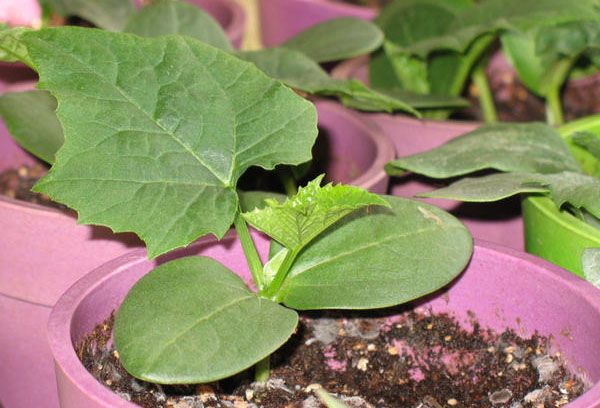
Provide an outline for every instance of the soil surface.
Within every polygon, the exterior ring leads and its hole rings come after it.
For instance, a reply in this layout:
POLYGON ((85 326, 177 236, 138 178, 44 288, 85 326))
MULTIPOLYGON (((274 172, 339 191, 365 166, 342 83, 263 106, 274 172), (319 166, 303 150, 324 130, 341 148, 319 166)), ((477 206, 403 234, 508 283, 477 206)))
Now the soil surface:
POLYGON ((8 197, 32 203, 60 209, 67 209, 62 205, 54 202, 48 197, 38 193, 32 192, 31 189, 38 180, 47 173, 47 168, 39 163, 32 166, 21 166, 16 169, 10 169, 0 173, 0 194, 4 195, 8 197))
POLYGON ((462 407, 483 408, 488 407, 525 408, 562 407, 583 393, 588 386, 583 381, 568 373, 559 353, 549 353, 549 339, 535 335, 526 340, 510 330, 500 333, 482 329, 473 318, 470 330, 465 330, 452 318, 445 314, 432 315, 429 311, 416 309, 398 315, 366 318, 332 313, 303 315, 297 332, 287 344, 275 353, 272 359, 271 379, 265 384, 252 383, 250 372, 240 374, 235 378, 211 384, 182 386, 158 386, 134 379, 124 371, 111 341, 112 317, 100 325, 77 348, 77 353, 86 368, 100 381, 122 397, 145 407, 195 408, 218 407, 323 408, 313 391, 321 386, 352 407, 381 407, 432 408, 462 407))

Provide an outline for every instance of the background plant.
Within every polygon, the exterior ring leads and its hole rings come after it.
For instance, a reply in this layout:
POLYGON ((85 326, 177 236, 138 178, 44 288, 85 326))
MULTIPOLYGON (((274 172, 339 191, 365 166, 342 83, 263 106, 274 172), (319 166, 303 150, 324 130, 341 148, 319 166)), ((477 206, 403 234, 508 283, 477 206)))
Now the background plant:
POLYGON ((288 339, 297 324, 297 310, 331 308, 377 308, 402 303, 438 289, 459 274, 469 258, 472 244, 467 230, 453 217, 431 206, 399 198, 376 196, 351 186, 319 186, 320 177, 283 203, 267 200, 266 207, 242 214, 236 187, 238 179, 251 165, 269 169, 281 164, 295 165, 307 161, 316 136, 316 114, 313 105, 251 65, 224 51, 185 36, 166 36, 148 39, 129 34, 66 27, 21 33, 20 40, 31 66, 40 74, 40 85, 58 100, 57 116, 64 130, 65 140, 49 173, 34 188, 77 210, 80 222, 105 225, 116 231, 134 231, 146 242, 150 258, 189 244, 207 233, 221 239, 233 224, 242 244, 258 293, 251 292, 239 277, 208 257, 188 257, 162 264, 135 285, 117 315, 114 336, 124 366, 136 377, 162 383, 206 382, 229 376, 258 362, 258 379, 269 371, 265 358, 288 339), (279 249, 264 267, 249 234, 247 221, 276 240, 279 249))

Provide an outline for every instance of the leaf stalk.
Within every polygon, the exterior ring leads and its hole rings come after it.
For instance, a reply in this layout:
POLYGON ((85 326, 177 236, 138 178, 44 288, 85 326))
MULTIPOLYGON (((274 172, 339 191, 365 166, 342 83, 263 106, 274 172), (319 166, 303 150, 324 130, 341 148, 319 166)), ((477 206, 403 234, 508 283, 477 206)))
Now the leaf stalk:
POLYGON ((478 91, 479 97, 479 101, 485 123, 495 123, 498 119, 493 97, 485 72, 486 60, 488 59, 484 59, 476 65, 473 71, 472 76, 473 81, 478 91))
POLYGON ((263 266, 253 241, 250 235, 247 224, 243 217, 240 209, 238 209, 234 222, 234 226, 240 240, 244 254, 248 263, 252 277, 259 292, 263 291, 264 285, 263 266))

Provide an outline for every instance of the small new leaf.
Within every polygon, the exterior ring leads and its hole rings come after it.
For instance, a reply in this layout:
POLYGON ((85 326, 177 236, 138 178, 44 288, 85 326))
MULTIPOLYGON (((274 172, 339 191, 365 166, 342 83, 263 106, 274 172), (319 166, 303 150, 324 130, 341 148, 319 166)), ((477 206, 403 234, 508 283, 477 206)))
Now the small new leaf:
POLYGON ((267 201, 267 207, 243 214, 245 220, 259 230, 265 233, 292 251, 298 251, 309 243, 322 232, 345 216, 360 208, 372 205, 376 205, 389 207, 388 203, 378 196, 356 187, 343 185, 334 185, 330 183, 320 188, 323 176, 319 176, 306 186, 299 189, 298 193, 281 204, 272 200, 267 201))
POLYGON ((316 392, 321 402, 329 408, 351 408, 349 406, 333 396, 326 391, 322 388, 318 388, 315 392, 316 392))

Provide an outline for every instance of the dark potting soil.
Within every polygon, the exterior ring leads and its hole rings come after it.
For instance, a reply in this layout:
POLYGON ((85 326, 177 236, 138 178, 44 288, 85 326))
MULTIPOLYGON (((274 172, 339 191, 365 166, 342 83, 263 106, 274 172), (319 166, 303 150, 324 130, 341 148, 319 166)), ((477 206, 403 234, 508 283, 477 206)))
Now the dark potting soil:
POLYGON ((390 317, 363 318, 359 314, 351 316, 332 313, 303 315, 297 332, 288 343, 273 355, 271 379, 264 384, 253 383, 250 371, 217 383, 183 386, 160 386, 136 380, 124 371, 111 341, 113 317, 97 327, 77 348, 79 358, 96 379, 124 398, 145 407, 194 408, 210 407, 257 408, 323 408, 313 391, 322 387, 352 407, 441 408, 453 407, 494 408, 561 407, 583 393, 587 387, 584 382, 568 372, 559 353, 549 353, 549 339, 536 335, 524 340, 511 330, 499 333, 481 328, 474 318, 471 330, 465 330, 450 316, 417 309, 390 317))
POLYGON ((0 173, 0 194, 4 195, 8 197, 32 203, 60 209, 67 209, 62 205, 54 202, 48 197, 38 193, 32 192, 31 189, 38 180, 47 173, 47 168, 39 163, 32 166, 21 166, 16 169, 10 169, 0 173))

